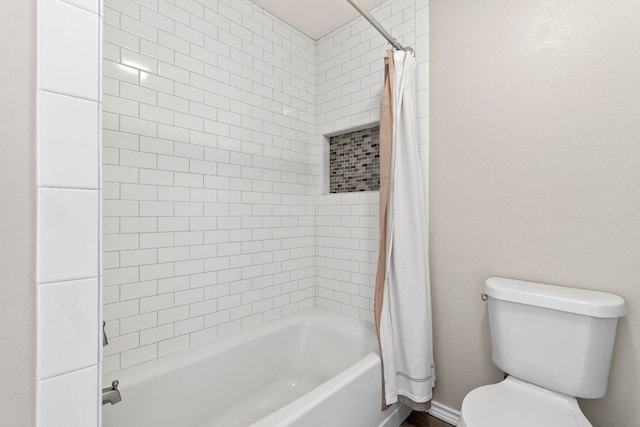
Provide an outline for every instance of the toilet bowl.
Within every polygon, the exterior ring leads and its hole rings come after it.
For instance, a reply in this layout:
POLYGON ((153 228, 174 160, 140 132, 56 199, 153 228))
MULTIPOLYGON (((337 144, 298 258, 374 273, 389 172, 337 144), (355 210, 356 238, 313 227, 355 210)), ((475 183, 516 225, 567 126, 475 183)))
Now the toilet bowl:
POLYGON ((472 391, 465 397, 462 407, 462 416, 457 427, 593 427, 582 413, 575 398, 541 388, 510 376, 500 383, 480 387, 472 391))
POLYGON ((621 297, 609 293, 502 278, 490 278, 486 282, 483 298, 488 304, 492 359, 493 363, 509 376, 500 383, 480 387, 470 392, 463 400, 459 427, 593 427, 578 406, 576 398, 600 398, 606 393, 618 319, 626 314, 626 304, 621 297))

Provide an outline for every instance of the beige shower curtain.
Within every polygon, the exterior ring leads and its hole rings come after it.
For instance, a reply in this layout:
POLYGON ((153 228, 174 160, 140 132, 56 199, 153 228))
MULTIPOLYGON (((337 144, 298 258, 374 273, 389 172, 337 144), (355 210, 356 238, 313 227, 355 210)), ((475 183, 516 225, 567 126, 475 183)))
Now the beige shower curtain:
POLYGON ((413 55, 403 51, 389 51, 385 63, 385 81, 381 107, 380 132, 380 239, 374 304, 376 328, 379 340, 383 370, 383 407, 399 401, 415 410, 426 411, 430 406, 435 378, 432 345, 431 304, 428 259, 427 210, 419 160, 414 92, 415 68, 415 59, 413 55))

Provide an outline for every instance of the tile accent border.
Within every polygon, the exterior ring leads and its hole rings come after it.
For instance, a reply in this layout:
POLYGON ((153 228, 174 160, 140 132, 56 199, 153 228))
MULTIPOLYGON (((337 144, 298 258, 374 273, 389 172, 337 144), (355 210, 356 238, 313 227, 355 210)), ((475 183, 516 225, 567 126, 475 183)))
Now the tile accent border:
POLYGON ((363 191, 378 191, 380 186, 379 147, 379 125, 369 128, 329 137, 330 154, 329 159, 330 183, 330 193, 341 193, 363 191))
POLYGON ((101 35, 102 17, 100 0, 77 1, 37 0, 37 65, 36 105, 37 189, 37 372, 36 427, 98 427, 101 423, 100 387, 101 349, 99 322, 101 315, 101 183, 100 170, 101 76, 101 35))

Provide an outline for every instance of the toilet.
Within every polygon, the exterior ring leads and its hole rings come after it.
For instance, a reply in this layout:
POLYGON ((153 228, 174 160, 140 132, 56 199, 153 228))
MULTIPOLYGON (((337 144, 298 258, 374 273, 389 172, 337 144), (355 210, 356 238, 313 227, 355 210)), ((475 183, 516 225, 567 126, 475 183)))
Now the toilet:
POLYGON ((462 405, 459 427, 592 427, 578 405, 576 398, 600 398, 606 393, 618 319, 626 314, 624 298, 609 293, 494 277, 486 281, 483 297, 488 303, 492 356, 493 363, 508 375, 502 382, 477 388, 466 395, 462 405))

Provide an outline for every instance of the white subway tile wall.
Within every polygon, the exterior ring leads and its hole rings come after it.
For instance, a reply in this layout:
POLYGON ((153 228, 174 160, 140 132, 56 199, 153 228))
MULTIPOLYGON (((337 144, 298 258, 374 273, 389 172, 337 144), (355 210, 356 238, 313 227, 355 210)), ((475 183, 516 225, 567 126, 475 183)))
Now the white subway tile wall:
POLYGON ((100 424, 100 274, 100 112, 101 108, 100 71, 100 32, 101 20, 99 0, 39 0, 37 6, 38 21, 37 36, 37 149, 38 164, 37 217, 37 395, 36 426, 41 427, 92 427, 100 424))
MULTIPOLYGON (((105 348, 104 371, 113 371, 315 306, 371 321, 378 233, 378 192, 326 194, 323 160, 327 142, 325 136, 378 122, 386 41, 361 17, 314 42, 246 0, 186 0, 164 1, 105 0, 103 97, 104 259, 104 315, 111 344, 105 348)), ((428 162, 428 0, 389 0, 371 12, 401 43, 416 49, 419 133, 425 181, 428 162)))
MULTIPOLYGON (((316 186, 319 192, 315 202, 317 209, 317 289, 316 306, 369 321, 373 320, 373 300, 379 236, 379 192, 330 194, 326 178, 327 166, 320 163, 317 167, 316 186)), ((379 107, 384 75, 384 57, 389 46, 384 38, 363 18, 358 18, 317 41, 316 153, 317 159, 327 161, 328 142, 324 136, 361 128, 379 121, 379 107)), ((388 0, 370 12, 403 46, 415 49, 417 62, 416 95, 418 118, 418 133, 423 171, 422 181, 427 185, 428 147, 428 0, 388 0)))
POLYGON ((104 372, 116 370, 312 307, 315 302, 315 177, 317 160, 315 143, 316 45, 313 41, 246 0, 139 0, 104 0, 103 96, 104 262, 104 312, 110 344, 104 349, 104 372))

